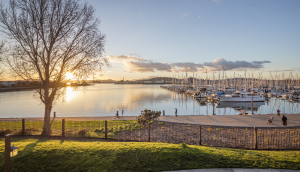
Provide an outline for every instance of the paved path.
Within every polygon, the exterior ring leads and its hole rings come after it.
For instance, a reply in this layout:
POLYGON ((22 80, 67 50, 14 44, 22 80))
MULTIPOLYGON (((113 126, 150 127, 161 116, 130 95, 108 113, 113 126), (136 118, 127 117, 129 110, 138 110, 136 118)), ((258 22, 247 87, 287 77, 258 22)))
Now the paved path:
MULTIPOLYGON (((235 126, 258 126, 275 127, 282 126, 281 123, 281 117, 277 117, 277 115, 250 115, 245 116, 235 115, 213 115, 215 116, 207 115, 194 115, 182 116, 178 115, 177 117, 173 116, 162 116, 158 119, 161 121, 165 121, 183 123, 197 124, 210 125, 214 125, 235 126), (273 116, 274 117, 272 125, 266 123, 267 121, 271 116, 273 116)), ((288 126, 299 126, 300 124, 300 114, 286 114, 288 126)))
MULTIPOLYGON (((173 172, 300 172, 300 170, 296 170, 282 169, 249 169, 233 168, 215 168, 213 169, 198 169, 188 170, 172 171, 173 172)), ((169 172, 171 172, 170 170, 169 172)))
MULTIPOLYGON (((158 121, 164 121, 182 123, 196 124, 211 125, 237 126, 259 126, 276 127, 281 126, 281 117, 277 117, 277 115, 249 115, 245 116, 235 115, 213 115, 215 116, 207 115, 178 115, 177 117, 173 116, 161 116, 158 121), (274 116, 273 125, 267 124, 266 125, 267 119, 272 116, 274 116)), ((136 116, 125 116, 120 118, 110 117, 56 117, 54 121, 61 121, 63 118, 67 121, 78 121, 101 120, 136 120, 136 116)), ((300 126, 300 114, 286 114, 288 121, 288 126, 300 126)), ((22 118, 0 118, 0 121, 20 121, 22 118)), ((26 118, 25 121, 43 121, 43 118, 26 118)))

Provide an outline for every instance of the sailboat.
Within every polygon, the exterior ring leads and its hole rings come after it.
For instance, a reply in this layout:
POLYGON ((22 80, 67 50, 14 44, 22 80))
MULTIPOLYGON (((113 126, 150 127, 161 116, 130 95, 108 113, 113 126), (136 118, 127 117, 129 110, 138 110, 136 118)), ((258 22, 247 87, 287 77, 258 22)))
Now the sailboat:
POLYGON ((252 102, 250 101, 257 102, 264 102, 265 100, 266 99, 262 97, 256 93, 253 92, 253 73, 252 76, 252 92, 248 92, 246 91, 247 89, 246 84, 247 86, 246 79, 246 70, 245 73, 245 91, 243 92, 235 92, 232 94, 226 95, 219 98, 220 102, 252 102))
POLYGON ((265 100, 266 99, 260 96, 256 93, 251 94, 251 92, 234 92, 233 94, 227 95, 220 97, 219 98, 220 102, 226 102, 224 101, 231 102, 251 102, 252 100, 252 95, 253 97, 253 102, 264 102, 265 100))

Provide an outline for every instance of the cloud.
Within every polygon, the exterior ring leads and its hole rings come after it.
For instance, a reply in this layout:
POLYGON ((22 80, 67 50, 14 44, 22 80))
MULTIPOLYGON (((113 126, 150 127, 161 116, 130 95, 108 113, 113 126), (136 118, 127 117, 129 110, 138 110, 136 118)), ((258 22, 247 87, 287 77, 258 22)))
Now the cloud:
POLYGON ((192 13, 185 13, 184 12, 183 17, 186 17, 192 13))
POLYGON ((191 62, 184 62, 180 63, 173 63, 173 66, 176 68, 174 68, 176 72, 196 72, 200 69, 198 68, 202 68, 204 67, 200 64, 196 64, 191 62))
MULTIPOLYGON (((207 72, 205 71, 214 73, 216 71, 222 71, 224 66, 224 68, 227 72, 229 70, 234 71, 251 70, 255 70, 264 68, 264 64, 272 62, 268 61, 254 61, 250 62, 246 61, 228 61, 223 58, 219 58, 214 60, 210 62, 199 63, 189 62, 169 63, 165 62, 164 63, 160 62, 155 62, 147 60, 136 54, 132 54, 130 55, 125 55, 111 56, 113 55, 106 56, 111 60, 119 62, 124 62, 126 70, 122 72, 128 72, 130 73, 135 72, 142 73, 160 71, 177 73, 182 72, 207 72)), ((297 69, 292 69, 295 70, 297 69)))
POLYGON ((213 2, 220 3, 222 3, 222 0, 213 0, 213 2))
POLYGON ((181 18, 184 18, 189 16, 190 15, 192 14, 190 13, 186 13, 180 12, 181 14, 181 18))
POLYGON ((223 66, 225 70, 237 70, 254 69, 258 69, 263 68, 263 64, 266 63, 272 63, 269 61, 255 61, 251 62, 243 61, 228 61, 222 58, 218 58, 220 59, 216 59, 211 62, 205 62, 202 64, 205 69, 206 67, 208 71, 216 71, 223 70, 223 66))
POLYGON ((130 55, 126 56, 124 55, 120 55, 116 56, 108 55, 107 58, 111 61, 148 61, 142 58, 130 55))
POLYGON ((292 69, 280 70, 271 70, 266 72, 289 72, 296 71, 300 71, 300 68, 290 68, 292 69))
POLYGON ((167 63, 153 62, 148 61, 148 62, 131 61, 126 63, 126 67, 128 70, 128 72, 136 72, 141 73, 150 72, 161 71, 172 72, 172 67, 171 65, 167 63))

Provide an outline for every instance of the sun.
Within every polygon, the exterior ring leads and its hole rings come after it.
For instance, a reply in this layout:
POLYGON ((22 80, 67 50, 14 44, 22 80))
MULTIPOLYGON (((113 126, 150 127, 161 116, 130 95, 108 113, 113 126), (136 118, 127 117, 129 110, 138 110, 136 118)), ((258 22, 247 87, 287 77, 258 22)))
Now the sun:
POLYGON ((67 72, 66 75, 66 79, 68 80, 72 79, 72 75, 74 74, 67 72))

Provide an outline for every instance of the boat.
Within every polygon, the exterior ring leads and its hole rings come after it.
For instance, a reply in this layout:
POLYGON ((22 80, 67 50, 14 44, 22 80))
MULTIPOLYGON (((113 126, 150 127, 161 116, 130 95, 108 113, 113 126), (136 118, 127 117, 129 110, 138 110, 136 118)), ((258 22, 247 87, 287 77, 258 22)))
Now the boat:
MULTIPOLYGON (((250 111, 251 113, 251 102, 220 102, 216 108, 232 108, 236 110, 236 111, 240 111, 245 110, 245 112, 250 111)), ((253 111, 258 111, 258 110, 260 106, 265 105, 265 102, 253 102, 253 111)))
POLYGON ((197 99, 200 98, 205 98, 206 96, 207 89, 205 88, 202 88, 198 89, 198 90, 194 95, 193 93, 193 98, 197 99))
POLYGON ((253 98, 253 102, 264 102, 265 100, 265 98, 260 96, 256 93, 251 94, 251 92, 234 92, 233 94, 227 95, 220 97, 219 96, 219 101, 222 102, 226 101, 229 102, 251 102, 253 98))

